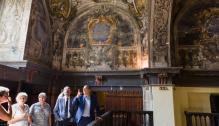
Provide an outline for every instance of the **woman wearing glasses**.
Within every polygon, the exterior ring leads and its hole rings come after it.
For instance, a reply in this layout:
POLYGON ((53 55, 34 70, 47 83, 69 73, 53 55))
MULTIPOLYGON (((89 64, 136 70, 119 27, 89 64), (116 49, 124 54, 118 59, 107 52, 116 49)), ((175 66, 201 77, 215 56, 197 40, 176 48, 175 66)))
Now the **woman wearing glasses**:
POLYGON ((12 116, 11 101, 10 97, 9 96, 9 89, 5 87, 0 86, 0 119, 5 121, 9 121, 10 120, 12 116), (4 103, 8 103, 8 110, 7 110, 1 105, 4 103))

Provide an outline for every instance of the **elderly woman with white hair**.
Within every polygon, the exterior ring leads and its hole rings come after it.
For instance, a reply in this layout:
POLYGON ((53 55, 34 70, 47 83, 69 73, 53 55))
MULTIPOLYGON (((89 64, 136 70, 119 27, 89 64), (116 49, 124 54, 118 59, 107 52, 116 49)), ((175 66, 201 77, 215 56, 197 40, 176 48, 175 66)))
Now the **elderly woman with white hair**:
POLYGON ((46 102, 46 93, 42 92, 38 95, 38 98, 39 102, 33 104, 30 108, 30 114, 31 126, 51 126, 51 108, 49 104, 47 103, 46 102))
POLYGON ((9 126, 28 126, 29 124, 28 118, 29 116, 29 106, 26 104, 25 104, 27 100, 28 95, 26 94, 28 93, 23 92, 19 92, 16 97, 16 101, 17 103, 12 105, 12 119, 9 121, 8 122, 9 126))

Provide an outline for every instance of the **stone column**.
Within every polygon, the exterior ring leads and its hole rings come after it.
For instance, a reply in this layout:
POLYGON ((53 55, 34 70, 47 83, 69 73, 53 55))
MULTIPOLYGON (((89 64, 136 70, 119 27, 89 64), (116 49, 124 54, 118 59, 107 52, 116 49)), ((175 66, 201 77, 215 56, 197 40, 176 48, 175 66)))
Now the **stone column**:
POLYGON ((150 47, 150 67, 166 67, 170 66, 170 28, 171 14, 171 10, 172 0, 151 0, 151 9, 150 32, 150 43, 149 41, 150 47))
POLYGON ((174 88, 171 83, 171 85, 164 85, 166 86, 160 85, 156 85, 152 86, 153 104, 153 112, 154 126, 175 126, 174 106, 173 95, 173 90, 174 88))
POLYGON ((142 87, 143 91, 143 110, 146 111, 153 111, 153 116, 154 126, 175 126, 174 106, 174 100, 173 102, 174 94, 174 86, 172 82, 174 76, 179 73, 182 68, 178 67, 169 67, 167 68, 146 68, 141 72, 143 73, 142 77, 144 80, 144 86, 142 87))
POLYGON ((153 116, 154 126, 175 126, 174 107, 173 96, 174 98, 173 89, 174 87, 171 85, 145 85, 147 86, 143 86, 143 110, 146 111, 153 111, 153 116))
POLYGON ((25 44, 26 42, 26 38, 30 13, 32 0, 2 0, 1 3, 5 6, 1 6, 0 21, 0 64, 16 67, 25 66, 26 62, 23 60, 25 44))
POLYGON ((143 111, 153 111, 153 106, 152 102, 153 102, 152 90, 152 86, 150 85, 146 85, 142 87, 143 91, 143 111))
MULTIPOLYGON (((153 99, 152 90, 152 86, 150 85, 146 85, 142 87, 143 91, 143 111, 153 111, 153 99)), ((149 118, 146 118, 146 125, 149 125, 149 118)))

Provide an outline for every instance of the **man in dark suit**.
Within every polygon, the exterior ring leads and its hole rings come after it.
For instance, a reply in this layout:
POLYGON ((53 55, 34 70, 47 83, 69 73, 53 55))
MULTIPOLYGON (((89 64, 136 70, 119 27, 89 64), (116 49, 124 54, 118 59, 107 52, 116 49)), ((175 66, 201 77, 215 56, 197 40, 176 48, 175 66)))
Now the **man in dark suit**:
POLYGON ((95 120, 96 115, 100 114, 99 113, 99 108, 96 96, 91 94, 91 88, 87 85, 86 84, 83 88, 83 96, 79 89, 77 96, 76 96, 74 100, 74 103, 77 107, 78 108, 76 113, 75 118, 76 121, 78 126, 85 126, 94 120, 95 120))
POLYGON ((71 90, 69 86, 65 86, 63 90, 62 95, 59 95, 58 97, 53 111, 54 113, 56 124, 55 122, 56 126, 74 126, 74 115, 76 110, 74 110, 75 106, 73 104, 73 98, 71 96, 72 91, 71 90))

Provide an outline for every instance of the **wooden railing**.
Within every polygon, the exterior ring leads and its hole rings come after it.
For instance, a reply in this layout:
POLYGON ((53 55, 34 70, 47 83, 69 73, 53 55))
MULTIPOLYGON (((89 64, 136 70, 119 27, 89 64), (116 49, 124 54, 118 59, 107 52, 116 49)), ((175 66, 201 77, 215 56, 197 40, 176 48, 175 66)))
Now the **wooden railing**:
POLYGON ((98 118, 87 125, 88 126, 112 126, 112 112, 110 111, 108 112, 107 112, 102 115, 101 114, 101 119, 98 119, 98 118))
POLYGON ((96 120, 90 123, 88 126, 153 126, 153 112, 151 111, 134 111, 130 112, 126 111, 111 111, 113 112, 108 112, 104 113, 101 117, 103 119, 96 120))
POLYGON ((219 113, 210 113, 194 112, 185 112, 186 118, 186 122, 187 126, 219 126, 219 113))

